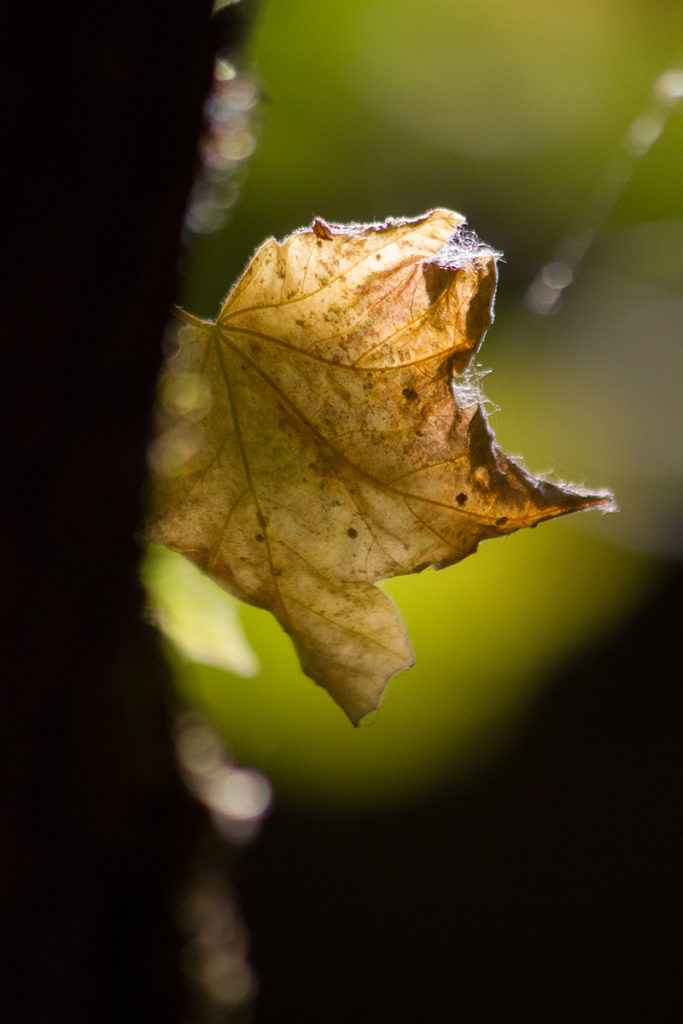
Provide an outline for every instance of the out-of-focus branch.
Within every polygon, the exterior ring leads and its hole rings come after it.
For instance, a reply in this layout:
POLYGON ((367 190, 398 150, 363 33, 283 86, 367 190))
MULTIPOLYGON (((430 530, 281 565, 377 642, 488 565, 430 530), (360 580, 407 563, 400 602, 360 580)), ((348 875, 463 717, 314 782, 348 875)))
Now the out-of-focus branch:
POLYGON ((195 168, 195 156, 217 43, 211 24, 211 0, 180 0, 180 4, 119 0, 115 3, 13 4, 4 42, 19 71, 5 91, 15 105, 5 132, 12 212, 19 215, 5 240, 11 261, 2 362, 5 382, 0 410, 4 491, 0 536, 3 648, 2 771, 0 905, 6 948, 0 1008, 7 1020, 36 1022, 181 1021, 186 1001, 174 907, 205 825, 179 780, 171 744, 168 681, 151 631, 142 624, 136 539, 146 476, 145 447, 163 332, 175 291, 182 219, 195 168))

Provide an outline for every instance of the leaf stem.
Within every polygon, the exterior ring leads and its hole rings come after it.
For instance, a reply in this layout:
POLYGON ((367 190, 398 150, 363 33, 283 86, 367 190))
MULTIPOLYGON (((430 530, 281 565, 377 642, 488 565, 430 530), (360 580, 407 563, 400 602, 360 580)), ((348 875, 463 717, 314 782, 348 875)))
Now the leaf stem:
POLYGON ((199 318, 188 312, 181 307, 173 304, 171 310, 174 316, 188 325, 196 327, 203 327, 210 323, 210 321, 206 321, 199 318))

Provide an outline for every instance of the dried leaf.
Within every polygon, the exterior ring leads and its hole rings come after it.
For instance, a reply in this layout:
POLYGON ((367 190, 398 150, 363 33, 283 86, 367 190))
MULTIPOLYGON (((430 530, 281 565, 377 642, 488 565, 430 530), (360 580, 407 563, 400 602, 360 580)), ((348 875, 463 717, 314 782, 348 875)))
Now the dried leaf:
POLYGON ((610 495, 571 489, 532 477, 497 448, 476 388, 465 372, 492 319, 497 254, 464 231, 462 216, 442 208, 415 219, 368 225, 333 225, 319 220, 281 242, 265 241, 226 301, 215 324, 184 315, 193 325, 180 331, 180 350, 169 362, 162 385, 162 430, 150 454, 156 477, 147 534, 183 554, 241 600, 270 610, 294 640, 304 672, 328 690, 354 722, 377 706, 388 677, 412 664, 412 653, 395 606, 374 584, 381 579, 451 564, 474 552, 479 542, 579 509, 610 505, 610 495))

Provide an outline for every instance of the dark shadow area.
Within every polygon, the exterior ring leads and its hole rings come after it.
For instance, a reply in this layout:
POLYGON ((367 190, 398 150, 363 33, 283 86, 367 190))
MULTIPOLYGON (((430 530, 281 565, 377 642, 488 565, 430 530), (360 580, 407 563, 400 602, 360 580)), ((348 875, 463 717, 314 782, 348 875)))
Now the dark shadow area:
POLYGON ((262 1024, 285 1020, 334 1022, 392 1020, 523 1021, 543 1022, 676 1021, 679 1015, 681 806, 681 718, 678 602, 681 572, 668 569, 655 599, 602 646, 578 655, 548 683, 518 744, 479 780, 412 810, 367 818, 323 820, 276 810, 241 870, 241 889, 262 990, 255 1021, 262 1024))
POLYGON ((213 56, 209 0, 181 0, 170 17, 167 3, 115 2, 13 5, 5 26, 5 47, 14 60, 6 132, 9 211, 1 411, 3 486, 0 539, 3 642, 2 765, 0 907, 2 930, 0 1014, 4 1020, 37 1024, 186 1020, 187 986, 178 962, 182 940, 174 913, 207 826, 178 778, 171 738, 171 684, 153 631, 142 623, 136 532, 140 523, 150 411, 169 306, 176 293, 181 224, 193 175, 204 99, 211 80, 213 56))

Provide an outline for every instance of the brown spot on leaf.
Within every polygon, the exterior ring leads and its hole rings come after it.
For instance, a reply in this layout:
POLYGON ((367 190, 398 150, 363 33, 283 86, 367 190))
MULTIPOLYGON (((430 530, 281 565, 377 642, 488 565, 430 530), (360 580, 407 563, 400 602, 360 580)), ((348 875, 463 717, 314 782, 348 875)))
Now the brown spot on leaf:
POLYGON ((313 232, 318 240, 333 240, 333 235, 329 225, 321 218, 317 218, 313 221, 312 228, 313 232))

